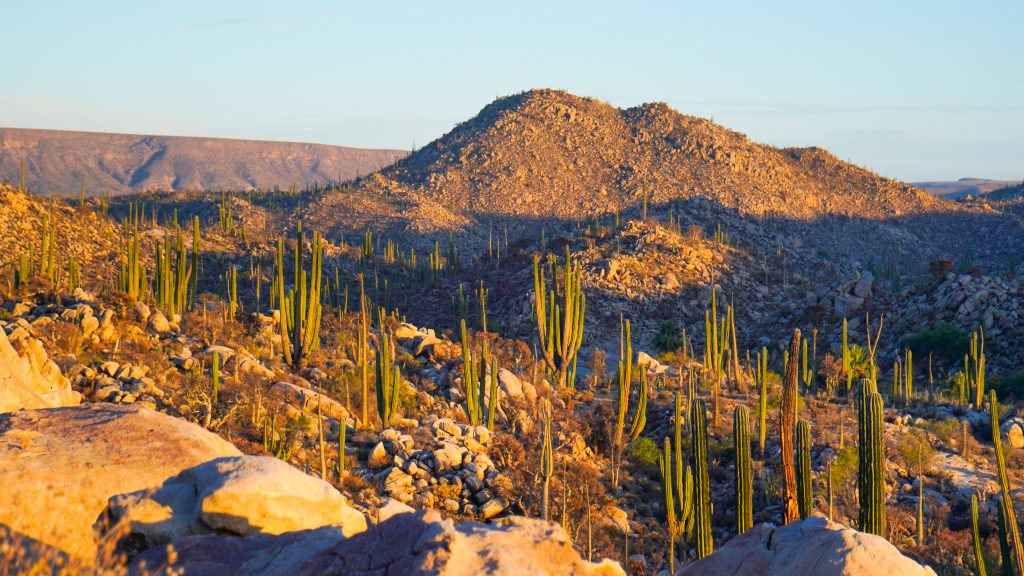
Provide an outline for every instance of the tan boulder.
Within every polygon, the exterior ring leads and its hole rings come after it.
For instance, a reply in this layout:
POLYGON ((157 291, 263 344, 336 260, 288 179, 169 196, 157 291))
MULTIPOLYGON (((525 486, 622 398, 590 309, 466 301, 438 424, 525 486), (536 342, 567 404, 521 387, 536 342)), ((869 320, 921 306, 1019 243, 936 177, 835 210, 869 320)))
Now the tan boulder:
POLYGON ((218 457, 239 455, 235 447, 217 436, 193 424, 138 406, 102 404, 0 414, 0 477, 4 480, 0 494, 0 522, 13 530, 81 559, 92 561, 96 553, 93 525, 111 496, 156 486, 183 470, 218 457))
MULTIPOLYGON (((618 564, 608 559, 595 564, 581 558, 568 535, 560 526, 535 519, 513 517, 495 525, 470 522, 455 524, 435 510, 397 514, 364 532, 347 539, 336 529, 324 528, 275 536, 261 534, 243 538, 209 535, 184 538, 172 542, 177 561, 173 569, 183 576, 222 574, 273 576, 308 576, 324 574, 342 574, 360 576, 387 574, 453 576, 488 574, 497 576, 536 575, 618 576, 625 574, 618 564)), ((142 554, 133 561, 131 574, 144 574, 143 566, 161 566, 167 563, 167 550, 161 546, 142 554)))
POLYGON ((362 514, 349 506, 344 496, 326 482, 303 473, 279 459, 266 456, 233 456, 213 460, 185 470, 154 490, 145 490, 113 497, 97 527, 126 524, 131 540, 144 543, 144 548, 165 544, 177 537, 215 532, 226 532, 244 536, 258 533, 275 534, 333 526, 338 528, 343 536, 350 536, 366 530, 366 519, 362 514))
POLYGON ((40 341, 30 337, 22 338, 13 346, 4 331, 0 328, 0 413, 11 412, 22 409, 34 409, 76 405, 81 402, 81 395, 72 389, 69 381, 63 376, 55 363, 49 359, 40 341))
POLYGON ((794 522, 782 527, 761 524, 732 539, 711 555, 689 565, 677 572, 677 576, 731 576, 735 575, 792 576, 936 576, 933 571, 902 555, 897 548, 880 536, 859 532, 816 515, 804 520, 794 522))

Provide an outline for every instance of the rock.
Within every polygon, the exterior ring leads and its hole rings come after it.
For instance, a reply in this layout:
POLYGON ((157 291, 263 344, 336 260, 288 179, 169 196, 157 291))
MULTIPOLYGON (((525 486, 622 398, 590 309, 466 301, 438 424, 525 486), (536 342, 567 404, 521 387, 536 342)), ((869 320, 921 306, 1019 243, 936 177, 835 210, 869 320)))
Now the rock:
MULTIPOLYGON (((301 576, 327 574, 363 576, 388 574, 454 576, 485 574, 500 576, 535 574, 593 576, 616 576, 625 574, 618 564, 608 559, 595 564, 581 559, 566 532, 559 526, 534 519, 514 517, 499 525, 487 525, 474 522, 454 523, 433 510, 409 514, 400 514, 348 539, 328 528, 274 536, 261 534, 243 538, 208 535, 183 538, 172 542, 177 562, 162 575, 173 569, 184 576, 231 574, 242 576, 301 576)), ((168 551, 158 547, 135 558, 129 572, 136 575, 147 573, 143 566, 167 566, 168 551)))
POLYGON ((400 514, 415 513, 415 509, 401 502, 392 498, 385 498, 385 503, 378 507, 376 523, 380 523, 400 514))
POLYGON ((81 395, 72 389, 69 381, 61 373, 56 364, 49 359, 40 341, 32 337, 20 339, 13 347, 3 330, 0 330, 0 413, 11 412, 22 409, 34 409, 78 405, 81 401, 81 395))
POLYGON ((150 315, 147 322, 147 326, 154 331, 161 334, 169 332, 171 329, 170 323, 164 314, 158 310, 150 315))
POLYGON ((498 371, 499 388, 504 392, 506 397, 517 400, 524 398, 523 386, 519 378, 509 370, 503 368, 498 371))
POLYGON ((1024 447, 1024 418, 1016 417, 1004 422, 1001 426, 1001 431, 1008 444, 1014 448, 1020 449, 1024 447))
POLYGON ((853 294, 858 297, 864 299, 872 297, 873 275, 870 271, 864 271, 859 278, 853 288, 853 294))
POLYGON ((857 531, 829 521, 821 517, 814 516, 782 527, 761 524, 730 540, 716 552, 687 566, 678 572, 678 576, 730 576, 742 574, 821 576, 865 576, 881 574, 888 576, 935 576, 933 571, 904 556, 891 544, 882 537, 857 531))
POLYGON ((368 467, 372 469, 382 469, 392 464, 391 458, 384 446, 383 442, 378 442, 374 448, 372 449, 367 461, 368 467))
POLYGON ((132 307, 135 312, 139 318, 142 322, 146 322, 149 318, 151 314, 150 308, 142 301, 135 301, 132 307))
POLYGON ((480 506, 479 512, 484 519, 489 519, 501 513, 508 507, 508 503, 506 499, 501 497, 497 497, 488 500, 480 506))
POLYGON ((302 473, 279 459, 267 456, 234 456, 216 459, 185 470, 165 482, 157 490, 144 490, 111 498, 103 519, 114 525, 121 523, 129 527, 128 540, 144 543, 144 549, 162 545, 181 535, 226 532, 244 536, 257 533, 276 534, 334 526, 346 537, 366 530, 366 521, 362 514, 350 507, 345 498, 327 482, 302 473))
POLYGON ((834 305, 834 310, 835 316, 844 318, 852 315, 861 309, 864 303, 864 298, 847 294, 840 294, 835 298, 834 305))
POLYGON ((239 455, 238 450, 228 442, 196 425, 140 407, 95 404, 0 415, 0 476, 3 480, 4 497, 0 499, 0 524, 89 562, 96 558, 93 524, 111 496, 158 486, 169 477, 198 464, 220 457, 239 455))

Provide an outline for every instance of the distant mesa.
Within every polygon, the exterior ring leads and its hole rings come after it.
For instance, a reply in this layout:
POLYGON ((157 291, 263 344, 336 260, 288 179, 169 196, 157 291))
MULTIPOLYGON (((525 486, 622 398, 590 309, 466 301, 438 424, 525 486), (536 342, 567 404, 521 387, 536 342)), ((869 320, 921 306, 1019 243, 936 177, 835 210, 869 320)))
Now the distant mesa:
POLYGON ((405 156, 408 152, 399 150, 355 148, 317 144, 193 137, 159 136, 6 128, 0 128, 0 180, 18 184, 23 160, 28 188, 42 194, 56 196, 78 196, 84 176, 87 195, 121 195, 146 190, 237 190, 300 187, 352 179, 380 169, 405 156))

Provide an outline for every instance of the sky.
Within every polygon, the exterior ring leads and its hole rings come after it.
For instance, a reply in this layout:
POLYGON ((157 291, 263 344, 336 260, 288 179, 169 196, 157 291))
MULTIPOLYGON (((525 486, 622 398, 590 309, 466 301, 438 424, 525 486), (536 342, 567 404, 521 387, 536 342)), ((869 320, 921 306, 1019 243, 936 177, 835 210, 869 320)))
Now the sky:
POLYGON ((841 158, 908 182, 972 177, 1014 180, 1024 179, 1024 1, 928 1, 754 1, 506 2, 458 0, 350 2, 319 0, 279 2, 224 0, 127 1, 1 0, 4 44, 0 54, 0 126, 318 142, 349 146, 410 149, 439 137, 497 97, 533 88, 559 88, 626 107, 659 100, 684 113, 710 118, 759 142, 780 146, 822 145, 841 158))

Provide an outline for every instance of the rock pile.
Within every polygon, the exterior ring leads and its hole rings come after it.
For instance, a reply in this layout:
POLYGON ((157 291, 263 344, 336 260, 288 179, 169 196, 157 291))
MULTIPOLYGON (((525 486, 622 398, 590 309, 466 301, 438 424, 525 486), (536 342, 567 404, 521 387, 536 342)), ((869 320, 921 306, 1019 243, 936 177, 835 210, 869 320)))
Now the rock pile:
POLYGON ((416 448, 414 438, 391 428, 380 432, 380 440, 370 453, 367 464, 371 470, 380 470, 375 476, 383 491, 396 500, 422 508, 437 507, 449 513, 488 519, 504 512, 509 506, 509 501, 497 493, 510 487, 510 480, 497 469, 487 453, 491 435, 486 427, 462 425, 444 417, 429 423, 434 443, 430 446, 416 448))

